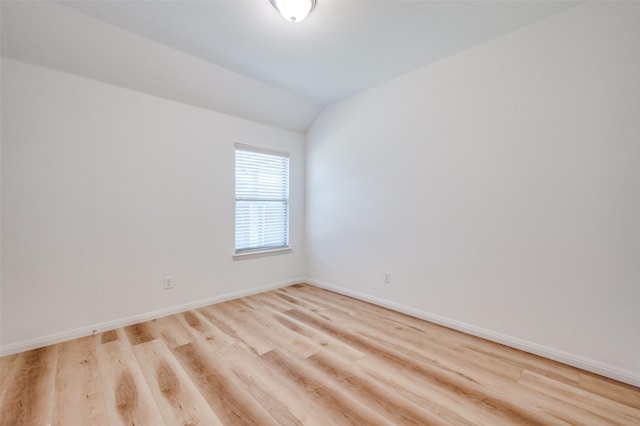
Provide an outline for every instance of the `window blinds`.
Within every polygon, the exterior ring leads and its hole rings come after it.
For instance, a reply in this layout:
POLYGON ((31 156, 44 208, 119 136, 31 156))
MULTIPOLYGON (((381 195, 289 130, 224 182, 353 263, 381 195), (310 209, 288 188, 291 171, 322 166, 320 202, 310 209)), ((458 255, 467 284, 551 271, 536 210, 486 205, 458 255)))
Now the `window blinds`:
POLYGON ((235 173, 235 252, 237 253, 275 249, 288 247, 289 241, 289 161, 288 154, 268 151, 237 144, 236 148, 235 173))

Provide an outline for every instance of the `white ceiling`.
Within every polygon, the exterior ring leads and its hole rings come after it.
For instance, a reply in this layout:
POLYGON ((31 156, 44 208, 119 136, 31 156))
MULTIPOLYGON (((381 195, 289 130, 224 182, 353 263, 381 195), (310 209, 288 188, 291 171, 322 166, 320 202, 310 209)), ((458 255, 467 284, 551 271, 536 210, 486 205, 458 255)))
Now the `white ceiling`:
MULTIPOLYGON (((3 1, 2 24, 2 51, 5 55, 125 86, 182 101, 299 131, 306 131, 322 106, 517 29, 573 6, 578 2, 564 1, 399 1, 318 0, 317 7, 305 21, 297 24, 288 23, 280 17, 267 0, 197 1, 94 1, 59 1, 61 7, 50 4, 35 6, 3 1), (181 55, 181 62, 190 62, 190 79, 207 74, 220 80, 215 87, 199 78, 189 84, 208 86, 200 92, 210 95, 181 95, 177 86, 171 94, 163 93, 168 80, 154 84, 144 79, 158 79, 149 67, 156 64, 139 51, 134 54, 131 44, 151 43, 157 48, 164 46, 166 55, 181 55), (222 105, 233 101, 228 99, 216 103, 209 98, 220 97, 219 90, 229 85, 219 83, 229 71, 242 75, 234 77, 258 90, 252 101, 274 107, 269 96, 277 95, 280 108, 276 108, 278 114, 298 115, 293 119, 277 119, 264 112, 243 112, 245 100, 229 108, 222 105), (116 68, 90 52, 91 41, 114 58, 127 58, 127 75, 116 69, 106 72, 102 68, 116 68), (54 43, 49 39, 65 36, 64 43, 54 43), (119 47, 113 43, 114 38, 121 38, 119 47), (84 56, 94 64, 83 63, 84 56), (135 78, 136 65, 141 74, 135 78), (202 68, 200 73, 193 73, 196 67, 202 68), (86 23, 79 24, 84 14, 86 23)), ((232 92, 228 98, 238 98, 232 92)))

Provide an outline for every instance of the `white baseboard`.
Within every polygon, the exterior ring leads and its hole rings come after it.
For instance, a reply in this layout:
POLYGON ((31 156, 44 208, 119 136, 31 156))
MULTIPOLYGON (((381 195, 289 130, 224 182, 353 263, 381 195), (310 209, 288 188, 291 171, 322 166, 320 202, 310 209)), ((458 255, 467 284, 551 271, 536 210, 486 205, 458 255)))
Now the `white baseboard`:
POLYGON ((365 301, 456 330, 502 344, 585 370, 629 384, 640 387, 640 373, 627 370, 605 363, 511 336, 438 315, 400 304, 395 302, 372 296, 310 278, 306 278, 304 282, 348 296, 365 301))
POLYGON ((0 347, 0 356, 26 351, 135 324, 194 309, 275 289, 299 283, 307 283, 368 302, 453 329, 531 353, 623 382, 640 387, 640 374, 608 364, 490 330, 403 305, 398 303, 362 293, 310 278, 300 278, 256 287, 170 307, 128 317, 92 325, 36 338, 22 341, 0 347))
POLYGON ((294 279, 260 286, 240 291, 225 294, 153 311, 128 317, 96 324, 62 332, 26 340, 6 345, 0 346, 0 356, 5 356, 62 342, 131 325, 206 306, 263 292, 299 283, 304 282, 304 279, 294 279))

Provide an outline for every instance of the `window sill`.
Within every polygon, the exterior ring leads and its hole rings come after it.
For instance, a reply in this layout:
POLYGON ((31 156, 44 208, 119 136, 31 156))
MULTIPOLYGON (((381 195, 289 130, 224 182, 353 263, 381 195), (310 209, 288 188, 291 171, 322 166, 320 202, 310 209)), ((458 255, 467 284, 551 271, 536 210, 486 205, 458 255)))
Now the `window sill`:
POLYGON ((292 251, 291 247, 287 247, 283 248, 271 249, 267 250, 253 251, 238 253, 233 254, 233 260, 242 260, 255 258, 274 255, 289 253, 292 251))

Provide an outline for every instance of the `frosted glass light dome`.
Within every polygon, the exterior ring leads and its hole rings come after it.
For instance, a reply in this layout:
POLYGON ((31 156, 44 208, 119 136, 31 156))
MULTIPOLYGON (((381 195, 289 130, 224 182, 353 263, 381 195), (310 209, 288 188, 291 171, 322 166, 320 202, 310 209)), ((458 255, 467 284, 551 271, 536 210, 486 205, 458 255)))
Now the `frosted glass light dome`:
POLYGON ((315 6, 317 0, 270 0, 271 3, 286 20, 293 23, 298 23, 305 19, 315 6))

